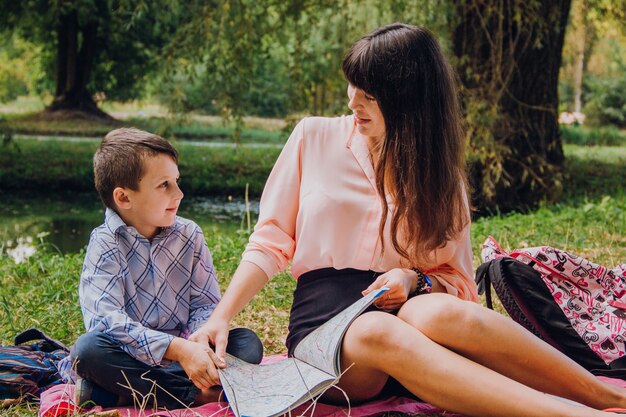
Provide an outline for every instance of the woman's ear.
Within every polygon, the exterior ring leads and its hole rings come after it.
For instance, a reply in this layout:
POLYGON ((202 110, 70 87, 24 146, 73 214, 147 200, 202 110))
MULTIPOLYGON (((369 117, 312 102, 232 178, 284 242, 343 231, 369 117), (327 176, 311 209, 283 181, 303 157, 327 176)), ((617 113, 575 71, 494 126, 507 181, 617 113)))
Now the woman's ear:
POLYGON ((113 191, 113 198, 114 202, 118 208, 123 210, 128 209, 132 206, 131 205, 130 199, 126 189, 121 187, 116 187, 113 191))

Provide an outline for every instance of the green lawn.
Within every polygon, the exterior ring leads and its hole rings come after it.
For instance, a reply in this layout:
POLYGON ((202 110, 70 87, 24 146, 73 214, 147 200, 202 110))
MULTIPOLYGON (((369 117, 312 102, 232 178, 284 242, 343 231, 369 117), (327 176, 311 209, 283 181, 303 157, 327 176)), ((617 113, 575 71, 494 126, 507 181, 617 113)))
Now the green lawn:
MULTIPOLYGON (((7 146, 0 145, 0 190, 20 192, 28 191, 35 192, 54 192, 72 190, 72 192, 93 192, 93 172, 92 157, 99 143, 97 140, 85 142, 74 142, 28 139, 16 139, 7 146)), ((281 149, 275 146, 261 148, 245 146, 233 147, 210 147, 193 145, 184 141, 175 141, 174 145, 180 153, 180 161, 181 185, 188 196, 238 195, 242 197, 248 183, 251 196, 257 196, 261 193, 267 177, 281 149)))
POLYGON ((173 115, 165 108, 156 104, 135 102, 125 103, 105 103, 101 108, 114 118, 108 121, 83 118, 61 119, 50 119, 40 113, 44 108, 44 103, 38 97, 23 97, 13 102, 0 104, 0 122, 17 134, 64 136, 102 137, 111 130, 118 127, 135 127, 156 133, 170 139, 190 139, 206 141, 249 143, 269 143, 282 144, 286 137, 286 124, 284 120, 255 117, 244 117, 239 125, 233 120, 224 120, 218 116, 193 113, 173 115))

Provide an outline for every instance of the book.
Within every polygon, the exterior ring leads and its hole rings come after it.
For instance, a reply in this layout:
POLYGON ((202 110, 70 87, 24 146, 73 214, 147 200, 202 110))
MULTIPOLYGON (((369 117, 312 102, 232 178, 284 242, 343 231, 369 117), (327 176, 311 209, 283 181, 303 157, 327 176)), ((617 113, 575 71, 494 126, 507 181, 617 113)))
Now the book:
POLYGON ((346 331, 355 318, 373 303, 375 299, 388 290, 387 287, 372 292, 361 298, 305 337, 297 346, 293 356, 278 362, 262 365, 249 364, 231 355, 226 356, 227 367, 219 370, 220 380, 231 409, 236 417, 269 417, 282 415, 309 400, 315 400, 338 381, 341 375, 340 362, 341 342, 346 331))

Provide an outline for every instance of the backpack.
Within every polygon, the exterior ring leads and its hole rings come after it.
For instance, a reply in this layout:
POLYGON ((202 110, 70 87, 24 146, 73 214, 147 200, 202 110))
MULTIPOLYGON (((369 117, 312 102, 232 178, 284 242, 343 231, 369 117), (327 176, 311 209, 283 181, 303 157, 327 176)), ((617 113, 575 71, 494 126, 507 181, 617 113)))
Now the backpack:
POLYGON ((493 309, 490 287, 492 286, 511 318, 594 374, 622 378, 626 378, 626 264, 610 269, 559 249, 546 246, 522 249, 506 253, 491 236, 483 243, 482 258, 484 262, 477 270, 476 279, 480 293, 484 292, 487 306, 493 309))
POLYGON ((45 389, 62 382, 56 364, 69 353, 69 349, 62 343, 48 336, 38 329, 31 328, 15 336, 15 346, 0 346, 0 400, 36 399, 45 389), (36 340, 36 343, 24 344, 36 340))

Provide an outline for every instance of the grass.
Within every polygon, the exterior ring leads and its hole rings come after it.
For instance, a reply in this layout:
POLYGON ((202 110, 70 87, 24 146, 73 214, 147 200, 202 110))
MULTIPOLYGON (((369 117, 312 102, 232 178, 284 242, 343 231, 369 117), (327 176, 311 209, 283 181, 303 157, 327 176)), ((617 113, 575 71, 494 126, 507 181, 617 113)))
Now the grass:
MULTIPOLYGON (((92 158, 99 141, 77 142, 45 141, 30 139, 16 139, 7 146, 0 145, 0 188, 6 191, 14 190, 34 192, 68 190, 75 192, 91 192, 93 188, 92 158)), ((179 141, 174 143, 180 154, 181 186, 188 195, 241 195, 248 183, 252 197, 260 195, 266 179, 280 151, 277 147, 264 148, 242 147, 203 147, 179 141)))
POLYGON ((626 146, 626 132, 612 126, 606 127, 567 126, 561 126, 561 131, 563 142, 567 144, 587 146, 626 146))
POLYGON ((100 107, 116 119, 111 121, 97 121, 84 119, 58 120, 51 120, 40 117, 40 113, 45 107, 43 99, 36 97, 21 97, 13 102, 0 106, 0 115, 5 119, 7 127, 17 134, 56 136, 72 136, 101 137, 114 128, 132 126, 158 134, 170 139, 189 139, 207 141, 247 143, 264 143, 283 144, 286 138, 284 120, 253 117, 243 117, 243 125, 239 137, 235 138, 236 126, 233 120, 227 121, 218 116, 190 113, 182 115, 172 115, 166 108, 152 103, 134 102, 125 103, 107 102, 100 107))
MULTIPOLYGON (((114 123, 95 123, 89 120, 73 120, 57 121, 41 120, 38 115, 52 99, 51 97, 20 97, 12 102, 0 104, 0 113, 8 122, 8 126, 18 134, 23 134, 100 137, 113 128, 120 126, 133 126, 159 134, 169 138, 181 138, 201 140, 209 140, 232 141, 235 130, 235 123, 231 120, 226 122, 219 116, 191 113, 180 115, 173 115, 163 106, 150 102, 139 101, 123 102, 102 102, 100 108, 116 119, 114 123)), ((626 132, 615 127, 599 127, 562 125, 560 129, 564 143, 583 146, 626 146, 626 132)), ((243 118, 243 129, 238 140, 241 143, 256 142, 281 144, 285 139, 285 130, 290 126, 284 120, 263 118, 251 116, 243 118)))
MULTIPOLYGON (((489 235, 494 236, 505 250, 544 245, 560 248, 583 257, 610 268, 626 262, 626 190, 626 146, 618 147, 599 146, 591 147, 572 145, 565 145, 567 175, 562 198, 558 203, 550 205, 545 204, 533 212, 491 216, 478 219, 472 224, 472 241, 475 267, 480 264, 480 246, 489 235)), ((494 303, 499 312, 506 314, 496 297, 494 303)))
MULTIPOLYGON (((480 264, 480 244, 491 234, 507 249, 544 245, 550 245, 567 250, 609 267, 626 261, 626 238, 625 233, 626 217, 626 147, 598 147, 592 148, 569 145, 565 149, 568 159, 568 175, 563 198, 558 204, 545 205, 530 213, 516 213, 480 218, 472 226, 472 240, 475 267, 480 264)), ((24 263, 16 264, 5 256, 0 256, 0 335, 3 344, 11 344, 13 335, 31 326, 39 327, 69 345, 83 330, 77 295, 78 278, 81 268, 83 253, 63 255, 40 252, 24 263)), ((286 333, 294 281, 286 272, 272 279, 253 301, 236 319, 236 324, 247 326, 259 332, 268 354, 284 352, 283 343, 286 333)), ((247 238, 247 232, 240 231, 229 234, 207 234, 208 243, 212 252, 221 287, 226 287, 237 265, 247 238)), ((36 407, 25 404, 0 412, 0 417, 36 416, 36 407)), ((20 143, 23 152, 34 153, 34 149, 20 143)), ((62 176, 61 163, 56 174, 62 176)), ((58 156, 48 153, 52 160, 58 156)))
MULTIPOLYGON (((67 136, 101 137, 113 128, 124 126, 131 126, 150 131, 171 139, 189 139, 211 141, 248 143, 265 143, 282 144, 286 138, 286 132, 290 126, 285 120, 254 117, 244 117, 242 129, 238 138, 234 138, 236 127, 233 120, 227 121, 218 116, 193 113, 181 115, 173 115, 164 107, 153 103, 137 101, 124 103, 116 102, 103 102, 100 107, 116 119, 112 122, 95 122, 91 120, 41 120, 39 114, 51 98, 43 99, 36 97, 21 97, 10 103, 5 103, 0 106, 0 116, 6 120, 6 126, 17 134, 67 136)), ((626 132, 611 126, 604 127, 572 126, 563 125, 560 127, 563 143, 570 145, 589 146, 626 146, 626 132)))
POLYGON ((269 131, 256 128, 243 128, 240 133, 240 137, 235 139, 235 128, 228 124, 224 125, 217 117, 197 117, 190 120, 178 120, 164 116, 142 117, 130 117, 108 122, 95 122, 91 120, 49 120, 41 119, 37 114, 17 115, 9 114, 5 116, 7 125, 16 134, 29 135, 101 137, 111 130, 120 127, 134 127, 155 133, 170 139, 187 139, 239 143, 272 143, 279 144, 284 142, 285 134, 280 130, 269 131))
MULTIPOLYGON (((99 104, 101 109, 115 118, 120 120, 124 120, 130 117, 147 118, 161 118, 173 116, 166 107, 152 101, 134 100, 125 102, 107 101, 99 104)), ((52 96, 44 97, 26 96, 22 96, 11 102, 5 103, 0 103, 0 114, 19 115, 26 115, 41 112, 52 100, 52 96)), ((243 119, 245 127, 252 129, 258 129, 271 132, 276 131, 283 130, 286 124, 284 120, 280 119, 265 118, 253 116, 245 116, 243 119)), ((213 125, 224 125, 222 118, 218 116, 206 115, 193 112, 184 114, 188 120, 202 120, 213 125)), ((231 122, 226 124, 232 127, 233 123, 231 122)))
POLYGON ((565 150, 567 157, 567 179, 564 185, 564 194, 560 202, 550 205, 543 205, 538 209, 528 214, 516 213, 481 218, 474 222, 472 233, 475 252, 484 237, 489 234, 493 235, 505 246, 513 248, 542 245, 549 245, 565 249, 609 266, 626 261, 626 238, 624 234, 626 219, 626 147, 603 147, 591 148, 572 145, 566 145, 565 150))

